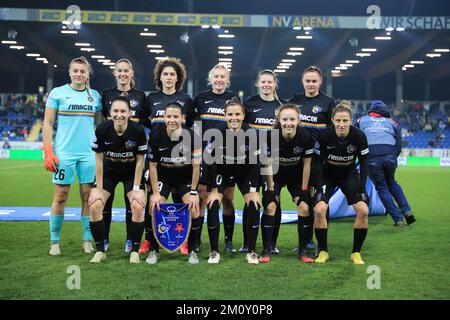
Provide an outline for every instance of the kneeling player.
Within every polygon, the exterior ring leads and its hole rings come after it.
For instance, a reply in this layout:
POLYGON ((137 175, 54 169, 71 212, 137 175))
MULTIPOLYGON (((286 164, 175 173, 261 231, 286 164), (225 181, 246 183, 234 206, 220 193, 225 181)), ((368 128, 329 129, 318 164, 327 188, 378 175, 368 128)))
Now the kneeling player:
POLYGON ((311 159, 314 149, 314 140, 311 134, 306 130, 300 126, 300 111, 296 105, 292 104, 285 104, 278 108, 274 124, 275 132, 279 139, 273 140, 268 145, 268 154, 271 164, 270 169, 277 170, 273 176, 271 171, 267 178, 267 184, 263 198, 264 212, 261 222, 261 226, 263 241, 263 253, 259 261, 262 262, 269 262, 271 257, 272 229, 276 207, 282 188, 286 185, 293 199, 297 206, 298 220, 299 259, 307 264, 315 261, 308 256, 307 247, 309 240, 312 236, 312 226, 308 219, 309 215, 310 197, 308 188, 311 166, 311 159), (278 141, 278 145, 275 145, 274 141, 278 141))
MULTIPOLYGON (((188 245, 189 255, 188 262, 196 265, 199 261, 195 251, 201 226, 201 221, 199 217, 199 200, 197 188, 200 173, 201 151, 201 138, 198 137, 199 148, 194 150, 194 135, 193 131, 182 124, 183 120, 182 106, 176 102, 172 102, 166 105, 165 112, 165 124, 154 127, 150 135, 148 155, 150 178, 152 193, 150 197, 150 214, 153 214, 154 208, 165 202, 174 187, 177 191, 178 195, 180 195, 183 203, 189 203, 189 209, 192 219, 191 229, 188 240, 188 245)), ((147 263, 152 264, 157 262, 156 251, 151 251, 147 259, 147 263)))
POLYGON ((351 259, 355 265, 365 264, 360 255, 360 251, 367 234, 368 222, 368 197, 365 189, 368 169, 367 156, 369 152, 367 139, 363 131, 351 125, 352 121, 352 104, 348 101, 341 101, 334 109, 332 115, 333 124, 318 136, 318 141, 321 150, 316 150, 319 154, 322 166, 318 166, 318 178, 322 187, 314 195, 315 205, 314 209, 315 215, 314 225, 319 251, 319 255, 315 262, 324 263, 329 260, 327 244, 327 227, 326 213, 328 206, 328 202, 332 195, 335 188, 340 187, 345 196, 348 204, 353 206, 356 212, 356 217, 354 225, 354 239, 351 259), (358 173, 355 163, 357 157, 360 165, 360 172, 358 173))
POLYGON ((259 211, 261 203, 258 191, 258 185, 260 172, 259 157, 260 150, 258 148, 256 130, 251 128, 247 124, 243 122, 245 115, 245 108, 240 102, 238 98, 234 98, 224 107, 226 124, 220 131, 224 143, 220 145, 216 142, 217 148, 214 148, 216 158, 208 167, 208 172, 210 176, 209 194, 207 198, 208 218, 208 228, 211 245, 211 250, 208 263, 217 263, 221 260, 218 252, 219 222, 218 212, 223 198, 227 188, 232 187, 236 184, 244 197, 245 202, 245 206, 244 210, 247 210, 247 235, 249 252, 246 257, 249 264, 259 264, 258 257, 255 251, 259 224, 259 211), (251 137, 254 136, 253 143, 251 137))
POLYGON ((129 120, 131 115, 129 101, 124 97, 118 97, 112 100, 110 114, 112 120, 108 120, 96 128, 96 136, 92 148, 96 153, 96 188, 92 189, 89 197, 90 225, 92 234, 94 238, 97 251, 90 262, 98 263, 106 259, 105 248, 105 225, 102 214, 104 206, 110 195, 114 193, 116 187, 119 182, 124 183, 124 190, 127 195, 131 205, 132 217, 130 227, 130 234, 132 242, 132 248, 130 256, 130 263, 140 263, 138 252, 144 226, 145 191, 143 181, 144 154, 147 150, 147 146, 145 132, 142 126, 129 120))

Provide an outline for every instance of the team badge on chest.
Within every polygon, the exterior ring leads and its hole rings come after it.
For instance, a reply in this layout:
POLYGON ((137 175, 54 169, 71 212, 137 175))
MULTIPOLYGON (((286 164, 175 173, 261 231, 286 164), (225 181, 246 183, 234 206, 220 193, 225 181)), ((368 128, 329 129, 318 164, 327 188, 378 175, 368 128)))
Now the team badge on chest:
POLYGON ((355 152, 357 148, 355 147, 357 146, 354 146, 350 144, 350 145, 347 146, 347 153, 351 154, 355 152))
POLYGON ((125 143, 125 148, 128 150, 132 149, 136 146, 136 142, 129 140, 125 143))
POLYGON ((323 109, 319 106, 317 105, 312 108, 312 112, 316 114, 317 113, 323 112, 322 111, 323 109))

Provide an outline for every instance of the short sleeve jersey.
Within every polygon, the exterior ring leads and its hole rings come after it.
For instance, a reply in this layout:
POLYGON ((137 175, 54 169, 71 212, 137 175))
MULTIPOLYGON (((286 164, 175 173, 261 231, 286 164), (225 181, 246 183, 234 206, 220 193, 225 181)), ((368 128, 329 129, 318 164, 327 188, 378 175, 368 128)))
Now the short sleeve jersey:
POLYGON ((197 159, 201 158, 202 151, 201 148, 201 137, 196 137, 193 130, 183 125, 183 134, 178 138, 180 139, 172 140, 168 135, 165 124, 156 126, 152 131, 148 143, 148 147, 147 162, 158 162, 158 178, 166 179, 173 182, 180 181, 188 177, 192 179, 192 159, 197 159), (199 144, 198 148, 195 147, 199 144))
POLYGON ((95 132, 95 138, 91 149, 97 153, 104 152, 104 173, 110 175, 134 177, 136 162, 136 155, 141 154, 145 155, 147 151, 147 142, 144 128, 140 125, 131 121, 128 122, 128 125, 125 131, 122 135, 118 135, 112 120, 107 120, 107 121, 99 125, 95 132))
POLYGON ((116 87, 115 87, 104 90, 102 93, 102 112, 105 119, 110 119, 110 114, 111 104, 114 99, 120 96, 127 98, 130 102, 131 120, 138 123, 143 124, 148 117, 148 108, 146 105, 146 99, 145 92, 134 88, 128 91, 121 91, 116 87))
POLYGON ((331 117, 332 111, 335 106, 334 100, 320 91, 318 95, 312 98, 308 97, 304 94, 296 94, 289 99, 289 103, 292 103, 298 105, 301 111, 301 120, 302 126, 310 130, 314 137, 317 138, 318 134, 325 129, 331 124, 331 117))
POLYGON ((204 132, 209 129, 214 128, 219 128, 225 123, 224 112, 224 108, 227 103, 234 97, 239 97, 231 91, 226 91, 221 94, 214 94, 211 89, 207 91, 204 91, 198 94, 195 99, 194 102, 196 113, 200 118, 202 122, 202 131, 204 132))
POLYGON ((45 106, 49 108, 57 109, 57 127, 56 134, 53 145, 54 150, 57 156, 77 157, 87 155, 92 153, 91 147, 94 137, 94 120, 96 112, 101 112, 102 109, 101 98, 97 90, 89 89, 89 95, 87 90, 80 91, 73 89, 68 83, 66 85, 54 88, 49 95, 45 106))
POLYGON ((276 145, 272 139, 269 141, 267 153, 272 159, 275 162, 280 166, 275 176, 283 177, 282 176, 288 177, 291 175, 296 176, 302 174, 303 162, 303 158, 311 158, 314 152, 315 140, 307 129, 301 127, 297 127, 296 134, 292 139, 288 140, 284 138, 280 130, 275 131, 278 136, 278 145, 276 145))
POLYGON ((161 91, 151 92, 147 97, 147 102, 149 109, 149 117, 150 117, 152 126, 159 123, 165 123, 165 108, 168 103, 172 102, 176 102, 180 104, 183 108, 183 112, 186 116, 186 126, 190 128, 193 124, 195 116, 194 103, 192 99, 188 94, 178 91, 171 95, 167 95, 161 91))
POLYGON ((367 157, 369 152, 367 139, 363 131, 351 125, 348 136, 343 139, 337 137, 334 127, 330 127, 321 133, 318 137, 318 143, 321 148, 314 151, 319 154, 325 172, 330 176, 338 180, 344 180, 352 172, 356 170, 356 158, 367 157))
POLYGON ((245 101, 244 104, 246 110, 245 119, 244 121, 250 125, 250 127, 259 130, 271 130, 276 116, 275 112, 277 109, 284 101, 280 101, 276 99, 272 101, 266 101, 262 99, 259 95, 254 95, 245 101))

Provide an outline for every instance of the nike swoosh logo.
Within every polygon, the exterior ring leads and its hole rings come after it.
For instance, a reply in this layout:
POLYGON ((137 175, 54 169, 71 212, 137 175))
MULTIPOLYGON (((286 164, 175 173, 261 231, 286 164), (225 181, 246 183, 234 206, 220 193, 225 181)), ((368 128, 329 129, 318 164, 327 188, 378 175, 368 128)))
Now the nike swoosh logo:
POLYGON ((159 148, 159 151, 163 151, 169 148, 159 148))
POLYGON ((261 111, 263 109, 254 109, 253 112, 256 112, 254 113, 261 111))
POLYGON ((163 102, 157 102, 153 103, 153 105, 158 105, 162 103, 163 102))
POLYGON ((327 149, 332 149, 336 148, 336 146, 327 146, 327 149))
POLYGON ((105 142, 105 145, 109 145, 113 143, 114 142, 105 142))
POLYGON ((207 100, 206 99, 205 104, 208 104, 214 101, 212 100, 207 100))

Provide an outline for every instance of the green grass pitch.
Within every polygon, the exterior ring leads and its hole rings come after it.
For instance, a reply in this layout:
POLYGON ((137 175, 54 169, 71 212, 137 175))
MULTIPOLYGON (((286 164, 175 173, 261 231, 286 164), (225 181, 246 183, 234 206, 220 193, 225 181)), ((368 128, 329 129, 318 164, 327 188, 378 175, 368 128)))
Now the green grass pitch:
MULTIPOLYGON (((142 263, 138 265, 130 265, 124 250, 125 223, 112 223, 111 246, 106 262, 99 265, 89 265, 90 256, 81 253, 81 227, 79 222, 64 222, 61 238, 62 255, 58 257, 49 257, 49 231, 48 222, 27 221, 23 222, 9 221, 0 223, 0 299, 162 299, 166 300, 251 299, 263 300, 336 299, 450 299, 450 211, 448 201, 450 197, 450 170, 442 168, 400 168, 397 176, 410 202, 417 220, 415 224, 399 229, 393 227, 391 218, 387 216, 369 218, 369 232, 362 251, 366 266, 354 266, 349 260, 353 238, 353 217, 332 221, 329 233, 330 262, 324 265, 306 265, 299 262, 292 250, 297 244, 297 225, 282 225, 278 242, 281 255, 274 256, 270 264, 248 265, 243 254, 223 254, 219 265, 207 265, 209 243, 206 226, 203 231, 199 265, 188 265, 186 255, 161 253, 157 265, 144 264, 145 257, 141 257, 142 263), (81 272, 80 289, 68 290, 67 283, 69 277, 68 266, 78 266, 81 272), (366 282, 372 283, 369 266, 378 266, 380 271, 380 289, 369 289, 366 282)), ((0 206, 50 206, 53 190, 50 178, 41 161, 0 160, 0 206)), ((71 193, 68 206, 79 206, 78 187, 74 187, 71 193)), ((239 248, 242 238, 242 227, 238 224, 235 229, 234 244, 239 248)), ((287 193, 283 193, 283 210, 294 210, 287 193)), ((122 190, 120 186, 114 205, 123 207, 122 190)), ((236 208, 242 208, 241 196, 236 194, 236 208)), ((258 250, 261 250, 261 237, 258 237, 258 250)), ((223 228, 220 243, 223 248, 223 228)))

